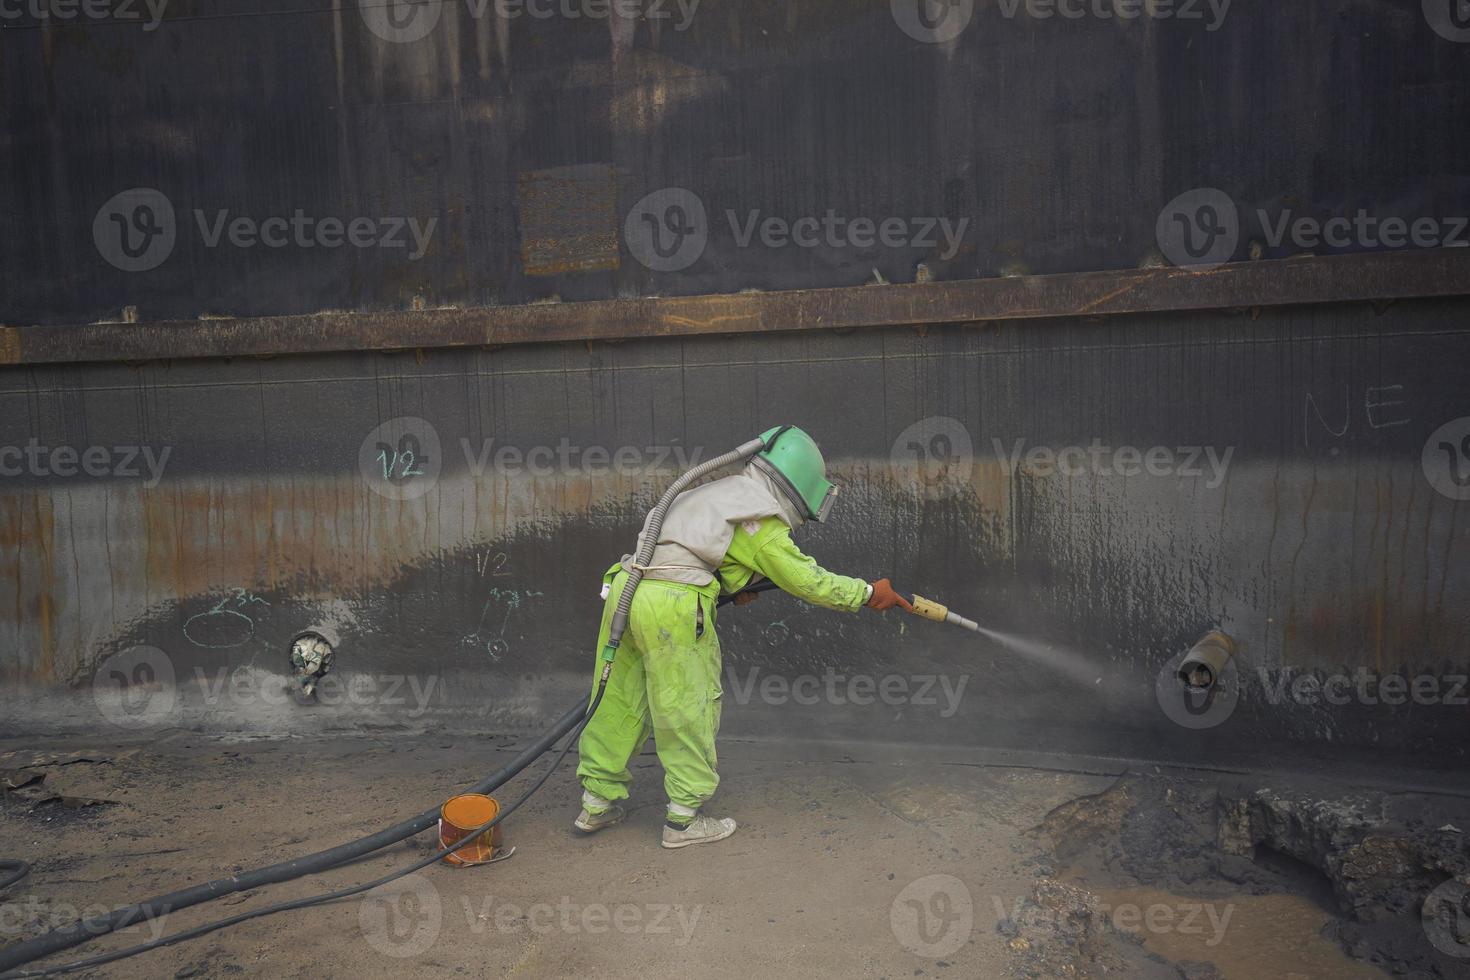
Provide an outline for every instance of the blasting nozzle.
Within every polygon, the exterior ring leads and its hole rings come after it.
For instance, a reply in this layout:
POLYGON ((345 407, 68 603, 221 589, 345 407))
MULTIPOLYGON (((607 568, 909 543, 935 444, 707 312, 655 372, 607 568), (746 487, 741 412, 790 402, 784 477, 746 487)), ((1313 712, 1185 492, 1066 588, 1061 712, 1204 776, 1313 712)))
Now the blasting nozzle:
POLYGON ((976 622, 949 611, 946 606, 918 595, 914 595, 912 600, 914 614, 927 619, 959 626, 971 631, 979 632, 980 628, 976 622))

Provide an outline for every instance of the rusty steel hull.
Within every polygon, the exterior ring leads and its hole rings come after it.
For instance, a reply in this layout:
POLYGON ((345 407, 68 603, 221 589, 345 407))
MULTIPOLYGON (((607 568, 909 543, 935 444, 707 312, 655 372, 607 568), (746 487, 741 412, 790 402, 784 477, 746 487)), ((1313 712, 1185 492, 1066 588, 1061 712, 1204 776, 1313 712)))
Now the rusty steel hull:
POLYGON ((833 523, 799 532, 803 545, 833 569, 894 579, 992 627, 1040 638, 1081 660, 1089 677, 926 622, 823 612, 775 596, 722 615, 731 731, 1182 754, 1222 762, 1290 739, 1306 752, 1405 753, 1422 766, 1443 766, 1466 751, 1464 707, 1296 701, 1279 686, 1304 672, 1434 675, 1449 689, 1469 668, 1465 503, 1434 489, 1422 459, 1429 435, 1467 411, 1457 377, 1470 352, 1463 300, 1416 300, 1377 311, 1366 304, 1007 325, 658 340, 163 364, 42 366, 0 373, 0 445, 146 446, 169 459, 160 477, 14 476, 0 499, 0 652, 8 688, 39 700, 11 706, 14 723, 73 726, 99 721, 88 699, 94 671, 107 655, 140 643, 165 651, 180 682, 208 695, 227 676, 284 678, 291 636, 317 623, 338 631, 341 674, 437 685, 431 706, 338 703, 318 715, 281 701, 201 701, 189 724, 233 730, 294 731, 303 725, 530 726, 552 715, 587 682, 602 570, 631 546, 644 509, 684 462, 722 452, 775 422, 797 420, 821 439, 845 488, 833 523), (1213 625, 1238 639, 1245 691, 1228 725, 1183 737, 1152 698, 1158 670, 1213 625), (841 696, 809 706, 760 692, 765 678, 825 678, 831 671, 962 687, 955 703, 893 705, 841 696), (395 500, 373 468, 374 429, 403 416, 421 420, 418 496, 395 500), (1097 445, 1174 454, 1160 475, 1057 471, 1026 454, 1097 445))

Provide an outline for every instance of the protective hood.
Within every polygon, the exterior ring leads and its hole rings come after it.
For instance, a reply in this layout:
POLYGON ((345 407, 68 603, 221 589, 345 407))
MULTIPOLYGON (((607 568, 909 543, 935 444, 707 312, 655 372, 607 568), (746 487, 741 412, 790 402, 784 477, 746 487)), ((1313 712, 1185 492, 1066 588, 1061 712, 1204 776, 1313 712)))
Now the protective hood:
POLYGON ((780 518, 794 531, 806 521, 804 508, 798 503, 790 499, 789 495, 761 468, 752 462, 747 464, 743 472, 743 476, 761 484, 771 496, 777 500, 781 507, 780 518))
MULTIPOLYGON (((794 529, 804 521, 800 508, 786 496, 768 476, 750 463, 742 473, 711 482, 684 492, 678 496, 664 518, 658 542, 645 571, 645 578, 702 586, 711 583, 728 550, 737 525, 775 516, 794 529)), ((632 561, 632 555, 625 555, 621 563, 627 569, 632 561)), ((647 534, 647 520, 641 533, 647 534)))

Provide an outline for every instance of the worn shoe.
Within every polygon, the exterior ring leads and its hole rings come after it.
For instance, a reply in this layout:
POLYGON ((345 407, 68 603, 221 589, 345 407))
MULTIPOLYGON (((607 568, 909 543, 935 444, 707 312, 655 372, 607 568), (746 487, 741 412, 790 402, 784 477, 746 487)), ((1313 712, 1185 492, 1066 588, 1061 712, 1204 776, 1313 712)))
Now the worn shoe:
POLYGON ((626 815, 624 809, 620 805, 614 804, 604 811, 596 814, 591 814, 584 807, 574 823, 574 827, 578 830, 588 834, 617 825, 623 821, 626 815))
POLYGON ((736 821, 731 818, 715 818, 701 815, 695 817, 688 826, 682 829, 677 829, 665 823, 662 833, 662 847, 674 849, 696 844, 716 842, 731 836, 737 829, 736 821))

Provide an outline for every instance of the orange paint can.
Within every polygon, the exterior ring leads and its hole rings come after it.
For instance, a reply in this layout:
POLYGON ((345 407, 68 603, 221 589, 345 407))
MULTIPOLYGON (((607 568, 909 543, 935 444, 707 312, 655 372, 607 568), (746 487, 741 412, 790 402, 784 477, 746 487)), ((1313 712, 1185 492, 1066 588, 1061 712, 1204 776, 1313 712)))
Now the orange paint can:
POLYGON ((475 830, 496 817, 500 809, 497 801, 488 796, 476 794, 463 794, 450 799, 441 808, 438 830, 441 849, 465 840, 465 845, 443 857, 444 862, 458 866, 469 866, 488 863, 495 858, 501 840, 500 825, 469 839, 475 830))

